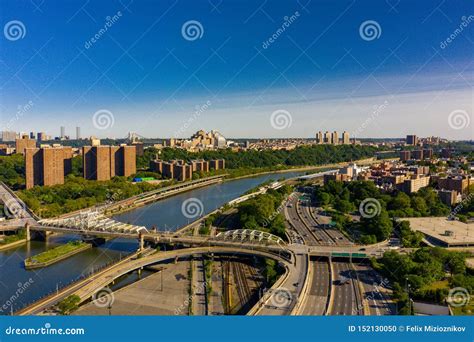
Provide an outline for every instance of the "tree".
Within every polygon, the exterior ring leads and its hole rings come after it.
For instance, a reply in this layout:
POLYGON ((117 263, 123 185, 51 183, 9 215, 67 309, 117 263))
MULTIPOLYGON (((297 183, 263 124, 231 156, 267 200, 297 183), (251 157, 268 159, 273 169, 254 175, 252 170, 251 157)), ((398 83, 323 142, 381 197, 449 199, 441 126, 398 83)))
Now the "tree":
POLYGON ((63 315, 67 315, 77 309, 81 300, 79 296, 77 295, 70 295, 64 299, 58 304, 58 308, 61 314, 63 315))

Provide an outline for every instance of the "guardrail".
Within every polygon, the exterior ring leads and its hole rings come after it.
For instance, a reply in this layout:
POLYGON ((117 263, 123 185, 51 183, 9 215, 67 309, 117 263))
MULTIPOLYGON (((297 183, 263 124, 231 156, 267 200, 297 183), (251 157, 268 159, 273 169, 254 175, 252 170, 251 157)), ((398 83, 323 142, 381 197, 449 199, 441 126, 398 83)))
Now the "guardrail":
POLYGON ((307 301, 307 293, 311 284, 312 280, 311 281, 312 268, 310 262, 310 257, 308 253, 306 256, 306 278, 305 276, 304 284, 301 291, 301 296, 297 297, 297 302, 295 306, 291 312, 290 315, 299 315, 301 314, 300 310, 304 307, 304 305, 307 301))

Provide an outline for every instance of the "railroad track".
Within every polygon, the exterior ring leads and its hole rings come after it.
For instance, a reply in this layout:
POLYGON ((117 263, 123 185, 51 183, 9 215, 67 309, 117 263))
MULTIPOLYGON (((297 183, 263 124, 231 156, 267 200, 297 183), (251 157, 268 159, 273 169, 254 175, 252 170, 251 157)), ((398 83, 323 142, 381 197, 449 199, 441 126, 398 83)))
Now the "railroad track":
POLYGON ((247 279, 243 264, 239 262, 233 262, 232 264, 234 276, 235 281, 236 279, 237 290, 239 297, 241 307, 244 307, 249 301, 251 297, 251 291, 247 279))
POLYGON ((222 261, 222 263, 224 278, 223 276, 224 299, 225 307, 224 305, 225 314, 229 315, 230 313, 231 315, 232 307, 231 285, 230 267, 230 263, 227 261, 222 261))

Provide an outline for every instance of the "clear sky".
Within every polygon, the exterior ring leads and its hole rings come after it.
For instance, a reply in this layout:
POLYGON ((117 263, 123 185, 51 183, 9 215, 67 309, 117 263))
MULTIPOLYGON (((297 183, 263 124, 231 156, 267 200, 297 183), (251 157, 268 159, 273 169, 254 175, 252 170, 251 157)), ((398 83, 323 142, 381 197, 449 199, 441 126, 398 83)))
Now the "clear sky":
POLYGON ((434 135, 455 139, 472 139, 474 135, 473 105, 474 7, 470 1, 367 0, 363 1, 329 0, 268 1, 252 0, 123 0, 119 1, 55 0, 1 0, 0 17, 4 35, 0 37, 0 130, 41 131, 57 136, 60 126, 66 126, 66 133, 75 137, 75 126, 81 126, 82 136, 125 137, 128 131, 135 131, 145 137, 189 136, 198 129, 218 129, 225 137, 313 137, 318 130, 346 130, 360 137, 399 137, 412 133, 422 136, 434 135))

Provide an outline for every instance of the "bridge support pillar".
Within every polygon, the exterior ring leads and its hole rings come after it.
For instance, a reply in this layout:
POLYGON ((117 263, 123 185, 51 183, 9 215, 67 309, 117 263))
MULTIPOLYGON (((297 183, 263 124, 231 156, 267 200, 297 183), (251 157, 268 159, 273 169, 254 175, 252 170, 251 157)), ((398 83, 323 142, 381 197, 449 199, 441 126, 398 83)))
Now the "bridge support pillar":
POLYGON ((144 248, 144 237, 141 233, 140 235, 139 245, 139 249, 141 252, 144 248))
POLYGON ((25 224, 26 236, 26 241, 30 241, 31 239, 30 225, 27 223, 25 224))

